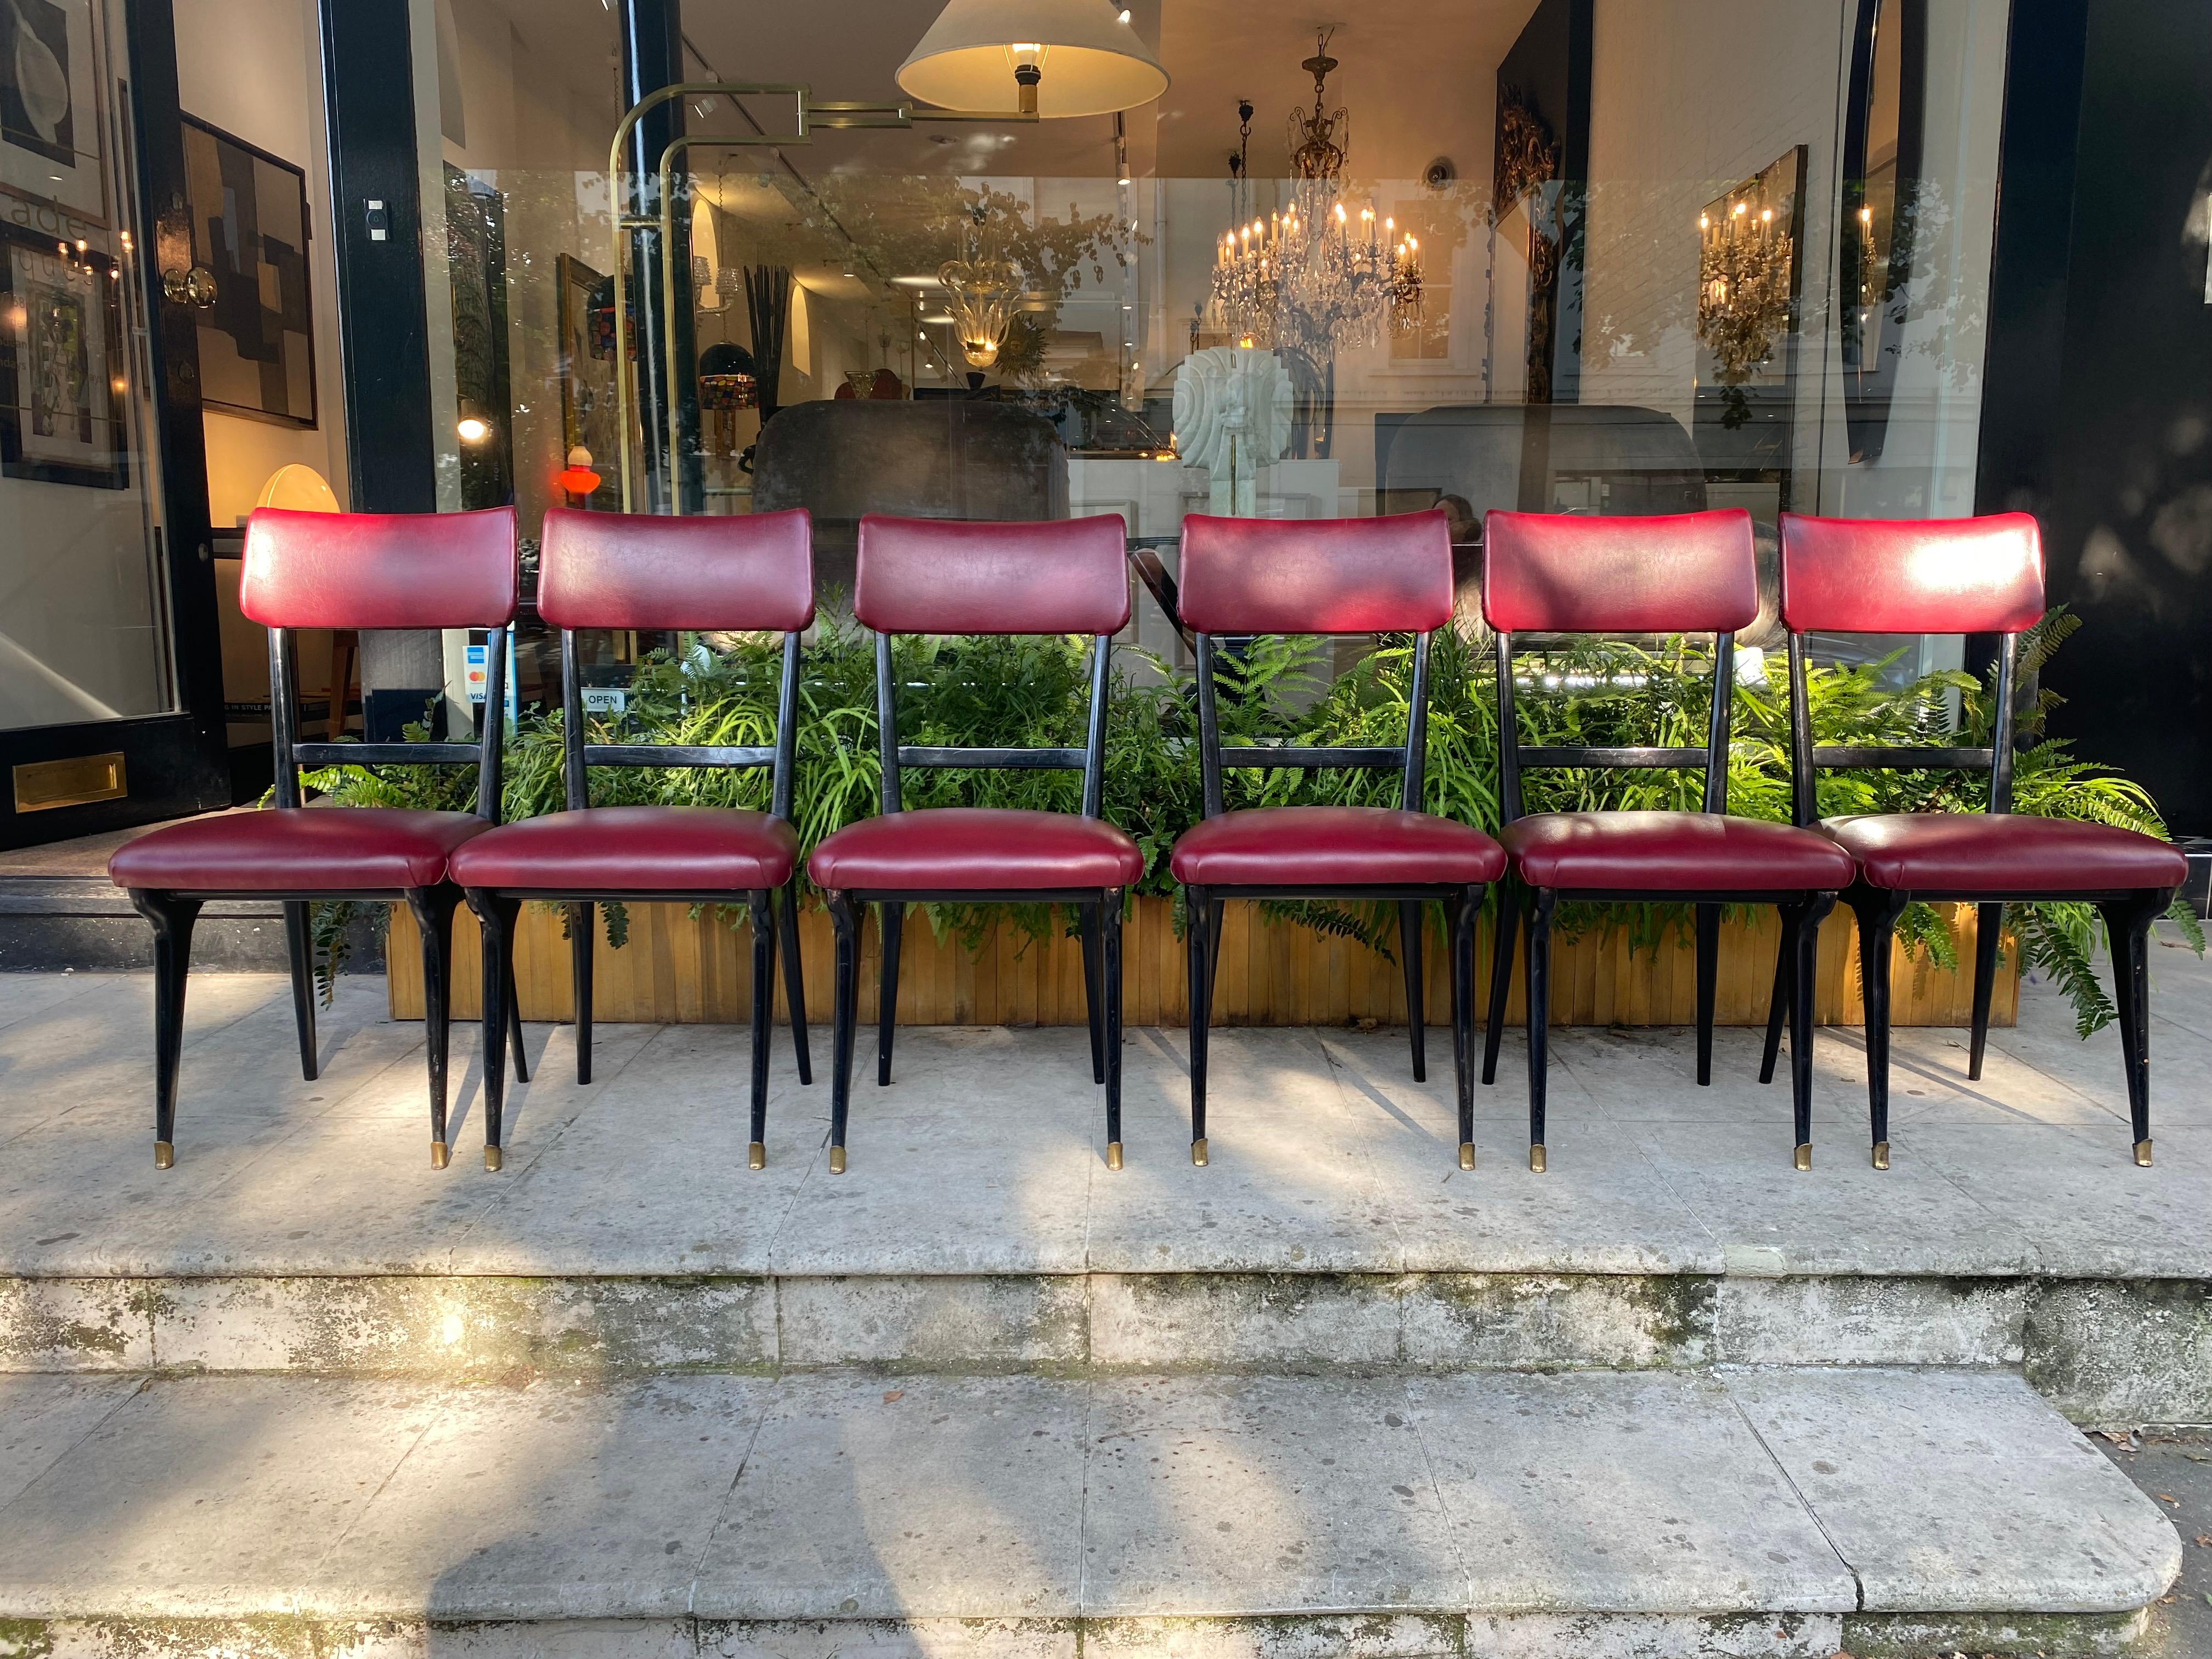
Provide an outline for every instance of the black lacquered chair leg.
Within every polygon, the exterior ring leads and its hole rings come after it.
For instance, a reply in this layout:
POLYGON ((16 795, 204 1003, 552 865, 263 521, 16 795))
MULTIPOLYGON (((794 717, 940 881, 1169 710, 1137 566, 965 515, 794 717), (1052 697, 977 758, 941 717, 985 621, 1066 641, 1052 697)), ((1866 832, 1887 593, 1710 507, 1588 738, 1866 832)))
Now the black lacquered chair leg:
POLYGON ((1820 924, 1835 902, 1834 893, 1815 893, 1801 905, 1790 907, 1797 912, 1790 1000, 1790 1051, 1795 1135, 1793 1162, 1797 1170, 1809 1170, 1811 1163, 1811 1109, 1814 1073, 1814 1027, 1817 977, 1816 969, 1820 924))
POLYGON ((203 902, 161 891, 130 890, 131 903, 154 927, 156 1168, 166 1170, 174 1165, 174 1125, 191 933, 203 902))
POLYGON ((453 916, 461 896, 443 884, 437 888, 410 890, 406 897, 421 936, 424 996, 425 1040, 432 1133, 431 1159, 433 1168, 446 1169, 449 1161, 447 1121, 448 1074, 451 942, 453 916))
POLYGON ((2148 1054, 2148 950, 2151 926, 2171 903, 2172 893, 2161 892, 2100 906, 2113 964, 2113 1000, 2121 1037, 2134 1139, 2132 1156, 2136 1165, 2148 1168, 2153 1164, 2153 1143, 2150 1131, 2148 1054))
POLYGON ((832 1114, 828 1169, 833 1174, 843 1174, 846 1169, 846 1139, 857 1021, 858 921, 850 899, 842 892, 829 895, 829 908, 834 931, 832 1114))
POLYGON ((1473 1070, 1474 938, 1481 899, 1481 889, 1467 887, 1446 902, 1449 915, 1449 979, 1455 1085, 1458 1134, 1457 1163, 1462 1171, 1474 1169, 1473 1070))
POLYGON ((512 957, 520 902, 481 890, 471 890, 470 904, 479 918, 482 955, 483 1058, 484 1098, 484 1162, 487 1170, 498 1171, 503 1167, 503 1119, 506 1084, 506 1047, 510 1024, 512 957))
POLYGON ((752 938, 751 1048, 748 1168, 757 1170, 765 1168, 765 1137, 775 963, 775 927, 769 893, 761 890, 750 895, 752 938))
POLYGON ((798 1078, 801 1085, 811 1085, 812 1077, 799 921, 800 895, 798 878, 795 874, 783 889, 779 919, 787 1015, 793 1042, 798 1078))
POLYGON ((1103 993, 1100 1007, 1106 1101, 1108 1168, 1119 1170, 1123 1164, 1121 1109, 1122 1079, 1122 890, 1109 890, 1098 911, 1099 966, 1103 993))
POLYGON ((315 1012, 315 989, 310 905, 308 901, 286 901, 283 905, 289 963, 302 1078, 309 1082, 318 1079, 319 1069, 315 1012))
POLYGON ((587 1085, 591 1081, 593 1016, 593 934, 597 906, 588 902, 569 906, 569 921, 576 1057, 576 1082, 587 1085))
POLYGON ((1398 905, 1400 945, 1407 1001, 1413 1074, 1415 1082, 1425 1082, 1425 1038, 1423 975, 1422 903, 1418 901, 1401 901, 1398 905))
POLYGON ((519 1003, 519 975, 515 969, 511 939, 506 978, 507 1031, 513 1059, 515 1080, 528 1083, 530 1076, 524 1040, 524 1033, 519 1003))
POLYGON ((2005 905, 1999 902, 1978 904, 1968 1080, 1978 1080, 1982 1078, 2005 905))
POLYGON ((1101 918, 1098 906, 1087 904, 1079 907, 1079 939, 1084 974, 1087 1023, 1095 1085, 1105 1083, 1103 1011, 1101 1000, 1101 918))
POLYGON ((1514 889, 1503 883, 1497 887, 1492 957, 1481 1080, 1486 1086, 1494 1085, 1510 984, 1516 944, 1522 922, 1514 889))
POLYGON ((1907 902, 1905 896, 1881 890, 1860 889, 1854 895, 1851 904, 1856 916, 1864 1018, 1872 1165, 1880 1170, 1890 1168, 1889 1110, 1892 958, 1894 923, 1907 902))
POLYGON ((1546 1124, 1548 1062, 1549 930, 1557 895, 1547 890, 1533 890, 1527 918, 1528 1087, 1530 1129, 1529 1168, 1539 1174, 1547 1170, 1546 1124))
POLYGON ((1762 1085, 1771 1085, 1778 1066, 1781 1042, 1792 991, 1796 945, 1791 921, 1793 911, 1790 906, 1778 907, 1782 921, 1782 934, 1778 945, 1759 1079, 1762 1085))
POLYGON ((904 909, 903 902, 884 902, 878 908, 882 955, 879 989, 878 1085, 887 1087, 890 1081, 899 981, 899 967, 904 909))
POLYGON ((1213 912, 1203 888, 1186 889, 1186 920, 1188 953, 1191 1134, 1190 1155, 1193 1164, 1204 1167, 1208 1160, 1206 1130, 1207 1050, 1212 996, 1214 951, 1210 938, 1213 912))
POLYGON ((1717 904, 1702 903, 1695 907, 1695 963, 1697 1025, 1697 1081, 1699 1086, 1711 1086, 1721 909, 1717 904))

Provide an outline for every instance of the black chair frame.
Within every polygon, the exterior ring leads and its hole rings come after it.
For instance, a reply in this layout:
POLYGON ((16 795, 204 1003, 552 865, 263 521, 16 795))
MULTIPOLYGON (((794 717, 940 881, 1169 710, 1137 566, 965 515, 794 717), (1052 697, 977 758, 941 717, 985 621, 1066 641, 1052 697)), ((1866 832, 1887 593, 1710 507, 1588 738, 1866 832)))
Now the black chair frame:
MULTIPOLYGON (((1798 1170, 1810 1170, 1814 955, 1820 924, 1837 902, 1836 891, 1749 888, 1706 890, 1572 890, 1567 896, 1578 902, 1686 902, 1694 906, 1698 1085, 1711 1085, 1720 920, 1724 905, 1774 904, 1783 918, 1785 957, 1799 964, 1789 1000, 1795 1133, 1793 1163, 1798 1170)), ((1735 659, 1734 633, 1716 635, 1707 739, 1704 747, 1525 745, 1520 740, 1515 707, 1512 634, 1500 630, 1496 638, 1502 817, 1507 823, 1523 816, 1522 772, 1530 767, 1698 770, 1704 775, 1700 811, 1725 812, 1735 659)), ((1494 1083, 1517 935, 1525 936, 1528 981, 1528 1050, 1530 1131, 1529 1168, 1540 1174, 1548 1165, 1546 1148, 1550 927, 1561 890, 1528 887, 1516 878, 1513 884, 1519 915, 1513 916, 1503 893, 1496 932, 1482 1081, 1494 1083)), ((1784 1004, 1778 992, 1770 1018, 1778 1032, 1784 1004)))
MULTIPOLYGON (((446 1168, 451 928, 460 891, 444 879, 429 887, 402 889, 334 888, 294 890, 281 896, 301 1075, 312 1082, 320 1074, 309 907, 314 901, 405 901, 422 934, 433 1167, 446 1168)), ((486 718, 475 742, 302 743, 298 737, 296 647, 292 629, 269 628, 276 810, 305 810, 300 769, 333 765, 434 764, 476 766, 478 775, 477 815, 495 824, 501 810, 501 720, 486 718)), ((173 1166, 176 1102, 191 939, 198 915, 208 900, 266 901, 269 891, 130 890, 130 902, 154 928, 156 1075, 155 1167, 173 1166)), ((487 709, 504 707, 506 629, 488 632, 487 709)), ((519 1015, 510 1004, 504 1025, 519 1077, 527 1078, 519 1015)), ((504 1070, 505 1049, 486 1048, 487 1077, 504 1070)))
MULTIPOLYGON (((1226 901, 1332 898, 1396 904, 1413 1079, 1426 1081, 1422 906, 1432 901, 1444 905, 1447 923, 1456 1094, 1459 1168, 1474 1168, 1471 1071, 1474 927, 1485 895, 1484 884, 1435 884, 1322 886, 1271 884, 1185 884, 1188 957, 1193 1164, 1205 1166, 1209 1159, 1207 1126, 1208 1043, 1226 901)), ((1272 744, 1222 746, 1215 673, 1216 635, 1194 634, 1197 704, 1205 817, 1224 814, 1224 769, 1396 769, 1401 775, 1400 810, 1423 811, 1431 634, 1413 635, 1407 737, 1403 745, 1318 747, 1272 744)))
MULTIPOLYGON (((562 629, 564 801, 568 811, 589 807, 589 767, 772 769, 770 814, 788 822, 793 805, 798 698, 802 670, 801 637, 794 631, 785 635, 775 744, 769 746, 593 744, 588 741, 574 629, 562 629)), ((556 889, 470 887, 466 898, 480 921, 485 1010, 515 1003, 512 969, 514 933, 521 904, 532 900, 568 902, 579 1085, 591 1083, 593 933, 598 903, 606 902, 728 904, 732 891, 678 889, 583 892, 556 889)), ((798 1075, 803 1085, 811 1082, 797 914, 799 875, 796 868, 782 891, 780 923, 773 890, 746 890, 753 939, 749 1169, 763 1170, 776 945, 779 937, 798 1075)), ((502 1080, 488 1073, 485 1117, 487 1169, 501 1168, 502 1080)))
MULTIPOLYGON (((2006 903, 2065 901, 2094 902, 2106 922, 2114 961, 2113 1000, 2121 1033, 2136 1165, 2149 1167, 2153 1160, 2148 1092, 2148 946, 2151 927, 2170 908, 2176 890, 2021 890, 1995 886, 1967 891, 1912 891, 1878 888, 1861 879, 1843 895, 1857 918, 1865 1024, 1873 1167, 1889 1169, 1888 1114, 1892 942, 1898 917, 1915 901, 1974 902, 1977 918, 1968 1080, 1982 1076, 2006 903)), ((1804 637, 1792 630, 1788 640, 1793 817, 1802 826, 1818 822, 1816 775, 1825 769, 1986 770, 1990 774, 1987 811, 1993 815, 2010 812, 2014 760, 2016 635, 2000 635, 1990 747, 1814 745, 1811 737, 1804 637)), ((1771 1018, 1761 1079, 1771 1078, 1778 1034, 1771 1018)), ((1786 938, 1775 976, 1778 997, 1793 970, 1786 938)))
MULTIPOLYGON (((832 890, 825 895, 835 934, 833 1088, 829 1167, 832 1174, 845 1173, 852 1064, 856 1039, 860 907, 875 904, 882 949, 878 996, 878 1085, 888 1087, 891 1078, 900 955, 905 907, 908 902, 1041 902, 1074 908, 1079 915, 1094 1084, 1105 1086, 1109 1168, 1121 1169, 1121 926, 1126 890, 1116 887, 1039 890, 832 890)), ((1079 748, 930 747, 901 744, 897 725, 891 634, 878 632, 875 643, 882 813, 902 811, 902 768, 1077 769, 1082 773, 1081 816, 1101 817, 1111 635, 1093 636, 1085 744, 1079 748)))

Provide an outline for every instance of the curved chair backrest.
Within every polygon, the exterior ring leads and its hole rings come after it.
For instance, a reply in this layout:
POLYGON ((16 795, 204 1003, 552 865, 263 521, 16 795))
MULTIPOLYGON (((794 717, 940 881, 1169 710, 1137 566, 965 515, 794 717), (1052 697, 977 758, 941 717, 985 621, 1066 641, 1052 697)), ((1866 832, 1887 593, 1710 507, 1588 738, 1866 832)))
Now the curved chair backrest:
POLYGON ((537 610, 547 623, 565 629, 798 632, 814 619, 811 520, 804 508, 753 515, 692 517, 612 514, 556 507, 544 514, 537 610))
POLYGON ((250 514, 245 536, 239 605, 246 618, 273 628, 356 629, 502 628, 513 620, 517 601, 517 518, 512 507, 448 514, 365 514, 260 508, 250 514))
POLYGON ((1990 774, 1988 810, 2008 812, 2011 796, 2017 637, 2045 614, 2044 569, 2038 522, 2025 512, 1942 520, 1857 520, 1783 514, 1780 519, 1781 609, 1788 635, 1794 819, 1803 825, 1818 817, 1816 780, 1818 770, 1880 769, 1986 770, 1990 774), (1804 634, 1810 633, 1994 633, 2000 635, 1991 744, 1988 747, 1899 745, 1814 746, 1810 731, 1804 634))
POLYGON ((1030 522, 930 520, 871 514, 860 521, 854 616, 875 632, 883 811, 901 811, 900 773, 902 766, 1078 769, 1083 773, 1082 813, 1094 818, 1102 811, 1107 689, 1112 635, 1127 624, 1131 606, 1124 522, 1118 514, 1030 522), (1093 638, 1086 741, 1083 748, 916 747, 899 743, 890 640, 896 633, 933 635, 1091 635, 1093 638))
POLYGON ((562 629, 564 798, 568 811, 589 806, 588 768, 597 766, 771 768, 770 811, 787 821, 792 813, 802 632, 814 618, 811 520, 803 508, 759 515, 693 516, 623 514, 555 508, 545 514, 541 547, 538 609, 542 619, 562 629), (772 745, 698 745, 589 743, 575 632, 584 628, 611 629, 768 631, 785 634, 775 734, 772 745))
POLYGON ((1676 515, 1607 517, 1492 511, 1485 518, 1483 605, 1486 618, 1497 631, 1601 634, 1729 633, 1753 621, 1759 605, 1752 520, 1747 511, 1728 509, 1676 515))
POLYGON ((1279 521, 1190 514, 1183 520, 1178 606, 1183 623, 1200 635, 1404 633, 1425 634, 1451 620, 1453 607, 1452 568, 1448 515, 1434 511, 1376 518, 1279 521))
POLYGON ((1692 769, 1704 773, 1703 811, 1719 811, 1725 808, 1735 631, 1751 623, 1759 609, 1753 526, 1747 511, 1729 509, 1677 515, 1602 517, 1494 511, 1485 516, 1483 606, 1496 636, 1503 817, 1509 821, 1522 814, 1521 774, 1524 767, 1692 769), (1512 635, 1514 632, 1632 634, 1712 632, 1716 643, 1707 743, 1704 747, 1522 746, 1515 714, 1512 635))
POLYGON ((247 520, 240 595, 241 612, 270 629, 275 796, 280 808, 301 805, 299 769, 338 764, 459 764, 478 768, 477 815, 496 823, 500 813, 507 629, 518 599, 517 520, 512 507, 451 514, 352 514, 258 507, 247 520), (297 738, 296 668, 291 631, 299 629, 486 629, 486 714, 475 742, 301 743, 297 738))
POLYGON ((1794 631, 2016 635, 2033 625, 2045 611, 2044 568, 2038 524, 2031 514, 2014 513, 1947 520, 1855 520, 1783 514, 1780 521, 1781 606, 1784 623, 1794 631))
POLYGON ((1434 511, 1370 519, 1274 521, 1191 514, 1183 521, 1179 601, 1181 620, 1194 635, 1204 810, 1208 817, 1225 811, 1223 768, 1399 769, 1402 810, 1420 811, 1423 799, 1430 635, 1452 618, 1454 597, 1451 550, 1447 514, 1434 511), (1415 635, 1407 736, 1403 746, 1304 747, 1278 744, 1223 747, 1219 740, 1214 660, 1216 635, 1405 632, 1415 635))
POLYGON ((1123 520, 1117 514, 1030 522, 919 520, 870 514, 860 520, 854 602, 855 617, 878 634, 967 635, 1112 635, 1127 625, 1131 612, 1123 520))

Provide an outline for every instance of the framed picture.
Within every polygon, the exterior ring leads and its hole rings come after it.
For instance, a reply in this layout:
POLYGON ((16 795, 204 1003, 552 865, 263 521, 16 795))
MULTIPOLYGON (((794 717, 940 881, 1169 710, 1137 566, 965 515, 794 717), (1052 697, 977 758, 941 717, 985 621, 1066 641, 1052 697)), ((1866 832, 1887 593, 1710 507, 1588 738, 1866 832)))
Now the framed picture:
POLYGON ((562 253, 557 259, 561 393, 564 453, 580 446, 590 451, 603 483, 592 497, 593 506, 619 508, 620 441, 617 432, 614 358, 611 349, 601 349, 595 331, 605 310, 606 277, 580 260, 562 253))
POLYGON ((106 222, 101 122, 96 106, 93 52, 94 0, 7 0, 0 5, 0 183, 24 194, 57 203, 86 221, 106 222))
POLYGON ((221 411, 306 429, 318 423, 308 249, 309 218, 303 170, 186 114, 182 122, 193 264, 214 275, 213 302, 197 313, 202 403, 221 411))
POLYGON ((97 251, 83 252, 9 225, 0 225, 0 283, 5 283, 5 303, 0 306, 0 477, 118 489, 129 484, 126 373, 120 317, 118 269, 113 258, 97 251))

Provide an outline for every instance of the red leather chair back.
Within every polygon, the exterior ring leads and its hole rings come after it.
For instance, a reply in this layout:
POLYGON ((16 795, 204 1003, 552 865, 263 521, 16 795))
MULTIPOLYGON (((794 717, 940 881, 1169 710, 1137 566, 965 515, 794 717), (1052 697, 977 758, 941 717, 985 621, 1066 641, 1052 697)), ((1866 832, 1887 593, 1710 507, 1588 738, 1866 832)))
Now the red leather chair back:
POLYGON ((1759 605, 1752 521, 1747 511, 1729 509, 1679 515, 1603 517, 1492 511, 1485 518, 1483 609, 1490 625, 1502 632, 1632 634, 1733 632, 1754 620, 1759 605))
POLYGON ((548 623, 562 628, 802 631, 814 618, 811 519, 804 509, 751 515, 690 517, 611 514, 556 507, 544 515, 537 609, 548 623))
POLYGON ((516 513, 511 507, 450 514, 342 514, 260 507, 249 516, 239 599, 243 616, 264 626, 301 629, 431 629, 505 626, 514 617, 518 589, 516 513))
POLYGON ((1124 525, 1118 514, 1030 522, 919 520, 868 514, 860 520, 854 613, 863 624, 883 634, 988 635, 1114 634, 1127 625, 1131 612, 1124 525))
POLYGON ((1781 611, 1792 631, 1891 633, 2020 633, 2036 623, 2046 608, 2038 523, 2030 514, 2017 513, 1948 520, 1865 520, 1781 515, 1781 611))
POLYGON ((1183 520, 1178 605, 1183 623, 1198 634, 1426 633, 1450 620, 1453 609, 1452 561, 1447 514, 1437 510, 1378 518, 1282 521, 1190 514, 1183 520))

